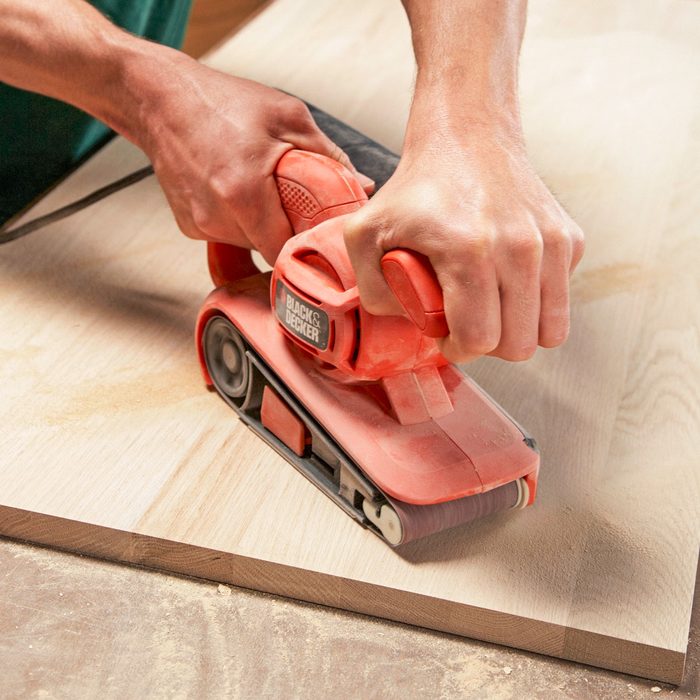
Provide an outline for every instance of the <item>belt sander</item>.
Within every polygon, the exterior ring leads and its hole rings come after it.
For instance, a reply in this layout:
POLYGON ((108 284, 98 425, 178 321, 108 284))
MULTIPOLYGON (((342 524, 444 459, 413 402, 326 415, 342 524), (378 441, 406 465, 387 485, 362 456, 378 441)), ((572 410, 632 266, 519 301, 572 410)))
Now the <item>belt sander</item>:
POLYGON ((343 240, 343 218, 364 205, 368 198, 354 176, 335 160, 293 149, 280 159, 275 174, 281 201, 295 235, 287 241, 271 272, 261 273, 252 262, 249 251, 221 243, 208 243, 209 268, 216 288, 205 301, 197 320, 196 343, 204 377, 244 422, 354 519, 394 546, 504 510, 527 506, 534 502, 540 459, 533 439, 473 381, 441 355, 434 338, 447 335, 441 290, 428 259, 404 249, 389 251, 380 262, 386 279, 405 311, 405 316, 374 316, 361 307, 355 277, 343 240))

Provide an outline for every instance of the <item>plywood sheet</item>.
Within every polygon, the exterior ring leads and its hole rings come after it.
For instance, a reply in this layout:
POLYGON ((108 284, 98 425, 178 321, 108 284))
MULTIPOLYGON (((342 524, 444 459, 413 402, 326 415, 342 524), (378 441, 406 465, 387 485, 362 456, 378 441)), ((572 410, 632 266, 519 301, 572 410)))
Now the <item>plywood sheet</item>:
MULTIPOLYGON (((567 346, 516 366, 491 359, 472 364, 468 371, 537 437, 543 451, 539 503, 525 513, 502 515, 393 551, 349 519, 235 419, 223 403, 203 389, 191 333, 198 306, 210 288, 202 245, 180 236, 155 181, 141 183, 52 228, 0 249, 0 533, 102 556, 225 581, 669 681, 681 680, 700 539, 700 485, 696 436, 700 427, 699 294, 700 136, 700 5, 693 2, 553 2, 533 1, 522 63, 522 101, 528 144, 537 167, 588 234, 587 254, 573 284, 573 331, 567 346)), ((398 2, 279 0, 210 58, 211 65, 297 92, 398 151, 408 106, 413 72, 408 30, 398 2)), ((32 212, 50 209, 140 166, 144 156, 119 139, 81 168, 32 212)))

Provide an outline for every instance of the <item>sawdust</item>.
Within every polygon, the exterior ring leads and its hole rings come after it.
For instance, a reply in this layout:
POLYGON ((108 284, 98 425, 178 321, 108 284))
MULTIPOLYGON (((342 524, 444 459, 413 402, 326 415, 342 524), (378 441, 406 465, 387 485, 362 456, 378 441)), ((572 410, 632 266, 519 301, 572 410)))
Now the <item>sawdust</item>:
POLYGON ((197 369, 194 357, 186 366, 169 368, 165 371, 148 373, 120 381, 107 383, 97 386, 92 383, 78 384, 66 395, 49 396, 43 405, 44 419, 48 425, 61 425, 71 422, 78 422, 97 415, 113 415, 120 412, 132 413, 154 409, 158 409, 185 401, 205 397, 204 383, 197 369))

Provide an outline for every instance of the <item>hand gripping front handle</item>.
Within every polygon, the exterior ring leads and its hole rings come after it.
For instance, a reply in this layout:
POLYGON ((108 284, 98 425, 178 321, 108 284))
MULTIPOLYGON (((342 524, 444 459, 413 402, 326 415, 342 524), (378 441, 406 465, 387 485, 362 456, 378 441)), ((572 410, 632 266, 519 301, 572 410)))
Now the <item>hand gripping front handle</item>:
MULTIPOLYGON (((356 178, 340 163, 322 155, 294 149, 288 152, 280 159, 275 172, 282 205, 296 233, 306 230, 330 218, 355 211, 366 203, 367 197, 356 178)), ((380 264, 388 284, 410 318, 426 336, 438 338, 448 336, 449 332, 444 313, 442 291, 429 260, 419 253, 403 249, 395 249, 384 255, 380 264)))
POLYGON ((445 316, 442 290, 430 262, 426 256, 416 252, 399 248, 388 252, 381 258, 381 267, 387 283, 411 320, 428 337, 439 338, 449 336, 449 330, 445 316))

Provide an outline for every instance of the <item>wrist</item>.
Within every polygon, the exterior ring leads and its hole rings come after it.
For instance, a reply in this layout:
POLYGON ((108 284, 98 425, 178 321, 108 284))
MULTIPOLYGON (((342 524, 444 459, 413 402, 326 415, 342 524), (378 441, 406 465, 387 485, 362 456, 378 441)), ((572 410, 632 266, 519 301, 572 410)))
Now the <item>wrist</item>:
POLYGON ((148 150, 148 145, 161 120, 158 115, 163 114, 168 96, 172 93, 177 63, 182 60, 193 61, 188 57, 173 49, 119 31, 106 38, 104 45, 104 56, 99 69, 100 85, 88 110, 120 134, 144 150, 148 150))
POLYGON ((417 85, 407 124, 404 151, 424 150, 427 144, 435 143, 441 152, 450 147, 467 148, 472 144, 481 144, 492 142, 520 147, 524 142, 517 97, 514 93, 495 95, 463 86, 451 88, 445 81, 432 85, 417 85))

